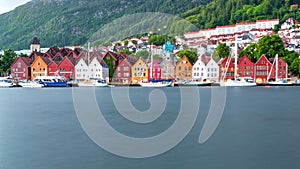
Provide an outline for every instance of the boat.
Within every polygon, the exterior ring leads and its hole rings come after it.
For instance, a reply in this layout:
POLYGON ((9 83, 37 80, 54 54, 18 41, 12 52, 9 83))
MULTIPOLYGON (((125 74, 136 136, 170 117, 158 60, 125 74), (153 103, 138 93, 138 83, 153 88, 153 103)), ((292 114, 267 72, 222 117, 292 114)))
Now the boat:
POLYGON ((106 80, 102 79, 95 79, 91 78, 91 79, 86 81, 80 82, 78 84, 79 87, 107 87, 110 85, 108 84, 107 84, 106 80))
MULTIPOLYGON (((278 54, 276 54, 275 59, 273 63, 270 71, 268 75, 267 81, 267 85, 272 86, 289 86, 293 85, 293 83, 286 81, 288 80, 283 79, 279 79, 278 76, 278 54), (273 66, 274 68, 274 63, 276 63, 275 68, 275 81, 270 81, 269 78, 270 80, 270 76, 272 72, 273 66)), ((287 70, 287 67, 286 68, 287 70)))
MULTIPOLYGON (((237 74, 237 70, 238 62, 237 64, 238 56, 238 51, 237 34, 235 37, 235 44, 234 57, 235 61, 234 66, 234 80, 231 80, 220 82, 220 86, 231 87, 248 87, 257 86, 256 82, 254 80, 242 78, 238 78, 237 74)), ((226 72, 230 64, 229 63, 231 62, 231 58, 230 58, 228 63, 226 68, 226 72)), ((226 73, 225 71, 223 79, 225 79, 227 71, 226 73)))
POLYGON ((44 85, 44 87, 67 87, 67 83, 62 77, 58 76, 40 76, 36 77, 34 81, 40 84, 44 85))
POLYGON ((151 87, 149 88, 154 87, 152 88, 161 87, 171 87, 173 83, 172 81, 161 81, 157 82, 157 81, 152 82, 154 81, 146 82, 142 82, 142 80, 139 84, 142 86, 140 87, 151 87))
POLYGON ((153 56, 154 55, 150 54, 151 56, 150 71, 150 75, 149 82, 145 82, 141 81, 140 80, 139 85, 142 87, 159 88, 164 87, 170 87, 174 86, 174 84, 172 80, 157 80, 153 79, 153 56))
POLYGON ((39 83, 40 82, 32 81, 21 81, 17 83, 19 84, 17 85, 19 85, 24 88, 40 88, 44 87, 44 85, 39 83))
POLYGON ((0 77, 0 87, 3 88, 13 87, 13 81, 9 78, 11 77, 0 77))
POLYGON ((213 83, 211 81, 199 80, 201 81, 194 80, 193 81, 189 81, 185 83, 185 85, 190 86, 211 86, 213 83))

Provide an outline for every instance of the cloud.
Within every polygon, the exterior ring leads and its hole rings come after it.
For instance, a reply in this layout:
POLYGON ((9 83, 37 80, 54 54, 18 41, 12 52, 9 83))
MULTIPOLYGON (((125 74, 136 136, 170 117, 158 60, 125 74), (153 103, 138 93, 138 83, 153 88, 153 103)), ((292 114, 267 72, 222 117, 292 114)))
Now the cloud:
POLYGON ((22 5, 30 1, 32 0, 12 0, 14 1, 10 0, 11 1, 4 0, 0 0, 0 14, 10 11, 14 9, 18 6, 22 5))

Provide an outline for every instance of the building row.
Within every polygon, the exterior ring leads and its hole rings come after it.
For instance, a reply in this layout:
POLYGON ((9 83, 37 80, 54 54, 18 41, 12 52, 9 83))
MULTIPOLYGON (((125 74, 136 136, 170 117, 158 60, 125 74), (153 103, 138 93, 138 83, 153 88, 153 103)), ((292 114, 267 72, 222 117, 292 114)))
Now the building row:
MULTIPOLYGON (((104 79, 110 78, 114 82, 122 84, 136 84, 141 81, 158 80, 174 80, 180 83, 195 80, 208 80, 216 82, 230 79, 234 79, 234 71, 235 67, 233 58, 224 58, 217 62, 212 58, 202 55, 193 65, 186 56, 174 60, 168 57, 158 60, 151 61, 147 59, 139 58, 138 59, 125 54, 119 54, 109 51, 103 54, 97 51, 87 52, 86 50, 78 49, 72 50, 64 48, 52 47, 46 53, 32 52, 27 58, 21 57, 17 58, 15 62, 11 66, 11 75, 14 80, 33 80, 38 76, 53 76, 58 75, 70 80, 83 81, 91 78, 104 79)), ((275 78, 275 71, 277 71, 278 78, 285 79, 288 75, 288 64, 281 58, 278 59, 278 69, 275 68, 274 60, 268 60, 264 55, 255 63, 251 62, 247 56, 238 59, 237 72, 239 77, 250 77, 254 79, 259 83, 265 83, 269 79, 275 78)))

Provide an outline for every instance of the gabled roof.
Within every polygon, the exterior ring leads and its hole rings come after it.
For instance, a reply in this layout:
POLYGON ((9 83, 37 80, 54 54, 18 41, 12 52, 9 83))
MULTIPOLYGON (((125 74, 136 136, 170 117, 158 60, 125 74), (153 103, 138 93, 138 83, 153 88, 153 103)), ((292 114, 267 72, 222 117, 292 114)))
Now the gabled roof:
POLYGON ((265 55, 262 55, 257 61, 255 64, 255 66, 258 62, 259 64, 259 62, 262 58, 266 58, 264 59, 267 60, 269 63, 270 64, 272 63, 267 59, 265 55))
POLYGON ((28 66, 29 66, 29 58, 27 57, 19 57, 13 62, 14 63, 10 65, 12 66, 16 64, 16 62, 18 62, 20 60, 25 64, 28 66))
POLYGON ((206 66, 207 64, 211 59, 212 58, 207 57, 204 53, 201 57, 201 60, 206 66))
POLYGON ((50 48, 46 53, 47 53, 51 56, 49 57, 54 57, 56 53, 60 51, 60 49, 56 46, 54 46, 50 48))

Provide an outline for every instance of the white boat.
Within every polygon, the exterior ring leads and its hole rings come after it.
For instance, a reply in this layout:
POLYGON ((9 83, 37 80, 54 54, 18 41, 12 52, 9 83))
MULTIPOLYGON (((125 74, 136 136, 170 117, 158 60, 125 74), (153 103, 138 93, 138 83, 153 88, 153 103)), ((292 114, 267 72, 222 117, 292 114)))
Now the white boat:
POLYGON ((21 87, 26 88, 40 88, 44 87, 44 85, 37 82, 27 81, 22 81, 18 83, 21 87))
MULTIPOLYGON (((274 86, 287 86, 294 85, 290 82, 288 82, 284 79, 279 79, 278 76, 278 54, 276 54, 275 59, 273 63, 267 79, 267 85, 274 86), (270 75, 271 75, 274 64, 275 63, 276 63, 275 70, 275 81, 269 81, 270 75)), ((287 67, 286 68, 287 70, 287 67)))
MULTIPOLYGON (((238 62, 237 64, 238 56, 238 51, 237 34, 235 37, 235 44, 234 57, 235 61, 234 66, 235 64, 234 71, 234 80, 232 80, 220 82, 220 86, 231 87, 248 87, 257 86, 257 85, 253 79, 246 79, 238 78, 237 75, 237 70, 238 62)), ((223 79, 225 79, 227 72, 226 73, 225 71, 223 79)), ((229 63, 230 63, 231 62, 231 58, 227 60, 229 60, 228 64, 229 63)), ((228 66, 225 69, 227 70, 230 64, 226 65, 228 66)))
POLYGON ((12 80, 8 77, 0 77, 0 87, 3 88, 13 87, 13 84, 12 80))
POLYGON ((159 87, 171 87, 172 85, 172 81, 168 81, 170 82, 142 82, 138 83, 142 86, 140 87, 154 87, 152 88, 159 87))
POLYGON ((106 81, 102 79, 91 79, 87 81, 79 82, 78 85, 80 87, 106 87, 110 86, 106 83, 106 81))
POLYGON ((232 80, 224 82, 220 82, 220 86, 235 87, 248 87, 257 86, 257 85, 254 81, 250 81, 238 79, 234 80, 232 80))
POLYGON ((36 77, 34 81, 37 83, 41 84, 45 87, 67 87, 67 83, 62 77, 58 76, 40 76, 36 77))
POLYGON ((212 82, 208 81, 188 81, 190 82, 186 82, 185 85, 190 86, 209 86, 213 84, 212 82))

